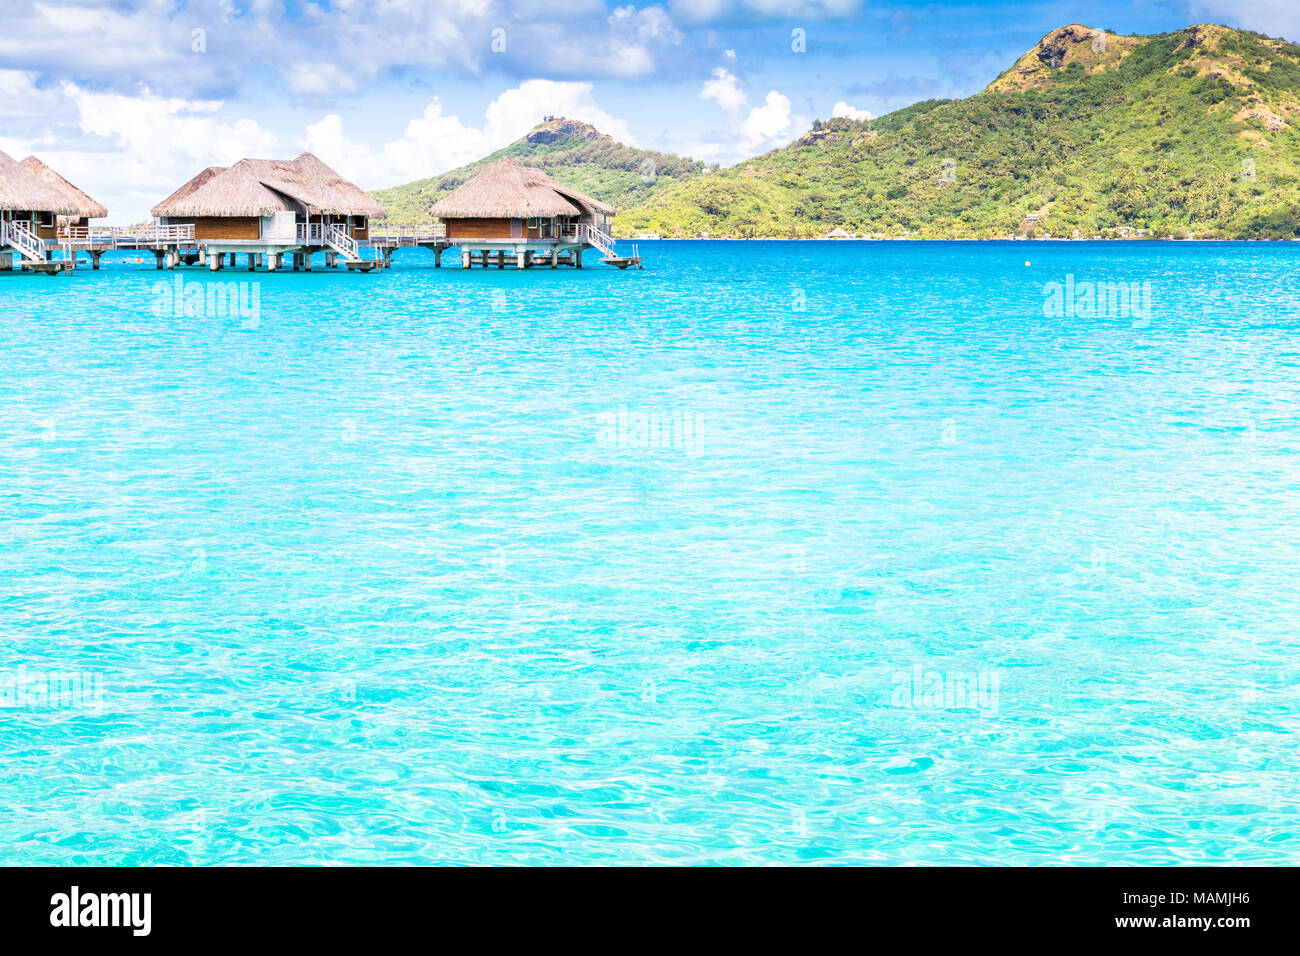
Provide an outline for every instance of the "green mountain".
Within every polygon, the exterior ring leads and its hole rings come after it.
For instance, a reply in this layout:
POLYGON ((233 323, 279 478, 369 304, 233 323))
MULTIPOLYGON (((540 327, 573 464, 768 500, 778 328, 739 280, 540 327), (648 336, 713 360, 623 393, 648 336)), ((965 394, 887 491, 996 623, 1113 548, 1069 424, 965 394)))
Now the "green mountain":
POLYGON ((1153 36, 1124 36, 1074 24, 1052 31, 980 93, 964 100, 927 100, 865 123, 837 117, 823 122, 789 145, 722 170, 680 157, 625 147, 585 123, 550 119, 504 150, 442 176, 372 193, 389 207, 394 222, 426 221, 428 206, 488 162, 506 154, 618 207, 617 235, 760 237, 819 236, 836 229, 863 235, 938 238, 994 238, 1020 235, 1284 238, 1300 236, 1300 45, 1211 24, 1153 36))
POLYGON ((526 165, 541 168, 560 182, 614 205, 621 210, 643 203, 663 188, 704 175, 710 167, 688 158, 624 146, 586 123, 556 117, 540 124, 516 142, 476 162, 439 176, 370 193, 388 208, 390 223, 427 222, 429 206, 473 176, 480 167, 506 155, 526 165))
POLYGON ((624 211, 616 221, 620 235, 649 231, 676 236, 812 236, 840 227, 853 233, 944 238, 982 238, 1015 235, 1123 235, 1146 229, 1159 236, 1282 238, 1300 235, 1300 45, 1210 24, 1154 36, 1119 36, 1075 24, 1055 30, 979 94, 963 100, 928 100, 868 122, 830 119, 783 148, 720 171, 660 186, 649 200, 624 211))

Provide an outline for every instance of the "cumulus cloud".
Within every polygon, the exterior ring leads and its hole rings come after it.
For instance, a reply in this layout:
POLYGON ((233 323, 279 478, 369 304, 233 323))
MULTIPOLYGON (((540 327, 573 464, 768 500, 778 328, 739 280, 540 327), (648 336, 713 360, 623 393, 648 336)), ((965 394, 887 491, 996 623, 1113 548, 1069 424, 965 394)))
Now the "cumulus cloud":
POLYGON ((480 158, 509 144, 550 114, 585 121, 623 143, 635 146, 635 140, 625 121, 606 112, 594 100, 591 83, 532 79, 502 93, 487 106, 480 126, 468 123, 453 115, 447 115, 439 97, 432 100, 421 115, 409 121, 401 138, 376 148, 347 137, 341 117, 333 113, 308 127, 303 146, 318 154, 346 176, 371 189, 433 176, 480 158))
POLYGON ((714 68, 711 78, 704 83, 699 94, 700 98, 715 102, 725 110, 734 111, 741 109, 747 105, 748 101, 746 94, 739 88, 736 76, 722 67, 714 68))
POLYGON ((1300 6, 1292 0, 1185 0, 1184 5, 1189 12, 1190 22, 1203 22, 1208 21, 1253 30, 1273 36, 1281 36, 1293 42, 1300 42, 1300 6))
POLYGON ((89 89, 70 82, 45 86, 38 83, 34 72, 0 70, 0 126, 8 135, 0 139, 0 149, 19 159, 33 152, 108 207, 115 223, 146 220, 150 208, 207 165, 225 165, 245 156, 274 156, 278 150, 278 137, 251 119, 228 115, 221 101, 162 96, 144 87, 131 94, 89 89), (38 128, 28 123, 24 115, 38 109, 59 118, 57 124, 45 121, 38 128))
POLYGON ((792 110, 790 98, 773 89, 767 94, 764 104, 752 109, 742 124, 740 130, 743 140, 743 148, 749 151, 783 145, 807 122, 801 117, 796 117, 792 110))
POLYGON ((769 91, 761 104, 745 112, 750 100, 735 75, 725 67, 717 67, 703 84, 699 93, 699 98, 716 103, 729 113, 729 130, 715 131, 705 138, 681 144, 680 151, 700 159, 728 162, 738 160, 787 143, 809 124, 809 120, 794 113, 790 98, 776 90, 769 91))
POLYGON ((0 148, 20 159, 33 151, 109 207, 114 222, 147 219, 148 209, 208 165, 228 165, 242 158, 290 156, 305 148, 319 154, 325 161, 367 188, 383 187, 435 175, 503 148, 550 114, 586 121, 624 144, 637 144, 626 122, 597 105, 591 83, 531 79, 496 96, 476 123, 447 112, 441 100, 434 97, 421 114, 409 120, 400 138, 377 147, 349 138, 340 115, 332 113, 307 126, 297 142, 287 143, 252 119, 232 114, 232 107, 222 101, 162 96, 144 87, 132 94, 88 89, 68 81, 56 87, 41 87, 32 72, 0 70, 0 148), (42 121, 40 134, 22 135, 23 121, 43 115, 68 116, 68 127, 57 129, 42 121))
POLYGON ((85 90, 67 83, 62 90, 77 111, 81 131, 103 141, 102 151, 58 150, 41 157, 109 206, 115 222, 146 220, 150 208, 208 165, 228 165, 242 158, 276 156, 278 137, 252 119, 224 117, 221 101, 199 101, 157 95, 146 89, 134 96, 85 90))
POLYGON ((236 4, 223 0, 122 0, 108 5, 81 0, 37 0, 18 14, 6 14, 0 37, 0 64, 51 77, 128 92, 140 83, 184 89, 191 95, 230 95, 253 81, 265 89, 265 70, 277 75, 286 90, 301 97, 320 98, 353 93, 399 69, 442 70, 478 76, 489 70, 514 76, 633 77, 652 73, 663 55, 684 39, 665 6, 607 6, 604 0, 580 0, 546 8, 544 17, 530 0, 450 0, 444 3, 362 2, 287 4, 265 0, 236 4))
POLYGON ((868 111, 858 109, 849 105, 846 101, 840 100, 835 103, 832 109, 831 116, 835 118, 847 118, 857 121, 864 121, 872 119, 873 115, 868 111))

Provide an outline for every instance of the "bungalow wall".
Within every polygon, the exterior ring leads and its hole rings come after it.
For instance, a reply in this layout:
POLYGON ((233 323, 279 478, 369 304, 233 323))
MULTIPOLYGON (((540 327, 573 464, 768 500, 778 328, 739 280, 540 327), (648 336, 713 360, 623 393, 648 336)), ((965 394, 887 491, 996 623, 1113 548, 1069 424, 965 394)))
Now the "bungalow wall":
POLYGON ((509 239, 522 237, 522 221, 502 218, 464 218, 464 219, 446 219, 447 235, 449 239, 463 238, 472 239, 509 239), (512 222, 518 224, 514 227, 516 231, 512 232, 512 222))
MULTIPOLYGON (((257 217, 195 217, 193 221, 195 228, 195 238, 201 240, 256 240, 261 238, 261 220, 257 217)), ((169 223, 178 223, 177 219, 169 219, 169 223)))
POLYGON ((11 222, 22 222, 28 224, 37 237, 43 239, 53 239, 57 237, 56 214, 47 212, 19 211, 4 211, 0 216, 0 220, 11 222))

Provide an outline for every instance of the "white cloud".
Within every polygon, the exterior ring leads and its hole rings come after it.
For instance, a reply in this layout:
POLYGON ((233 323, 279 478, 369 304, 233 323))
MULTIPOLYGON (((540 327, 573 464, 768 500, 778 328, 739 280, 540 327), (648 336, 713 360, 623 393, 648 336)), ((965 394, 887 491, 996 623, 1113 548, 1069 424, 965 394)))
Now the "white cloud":
POLYGON ((341 118, 335 113, 308 127, 304 146, 367 189, 390 186, 436 175, 484 156, 509 144, 550 114, 588 122, 622 143, 636 145, 626 122, 601 109, 592 98, 592 83, 532 79, 502 93, 487 106, 481 126, 469 125, 456 116, 444 114, 442 102, 435 97, 421 115, 408 123, 401 138, 377 148, 347 138, 341 118))
POLYGON ((149 209, 206 166, 230 164, 243 157, 288 157, 305 147, 366 188, 383 187, 435 175, 488 154, 509 144, 550 114, 586 121, 624 144, 636 145, 626 122, 602 109, 594 100, 591 83, 531 79, 501 93, 489 104, 477 126, 447 113, 437 97, 406 125, 401 138, 377 147, 348 138, 340 115, 330 114, 306 128, 300 142, 291 147, 252 119, 235 116, 223 101, 160 96, 145 88, 131 95, 85 89, 71 82, 42 90, 30 72, 3 70, 0 74, 0 148, 20 159, 32 151, 109 207, 113 223, 147 220, 149 209), (14 127, 39 112, 69 117, 69 128, 33 136, 13 135, 14 127))
POLYGON ((740 128, 744 149, 749 151, 783 145, 792 137, 797 127, 807 122, 793 114, 789 98, 773 89, 767 94, 764 104, 752 109, 740 128))
POLYGON ((62 105, 62 99, 57 88, 40 89, 36 84, 34 74, 24 71, 0 69, 0 116, 11 131, 16 119, 39 119, 57 115, 57 111, 62 105))
POLYGON ((632 77, 652 73, 664 54, 684 39, 662 5, 607 7, 605 0, 579 0, 540 8, 531 0, 449 0, 437 4, 406 0, 345 0, 296 4, 265 0, 236 4, 227 0, 119 0, 111 4, 77 0, 37 0, 19 11, 6 12, 0 36, 0 65, 129 93, 140 83, 186 90, 192 95, 229 94, 244 87, 266 89, 266 70, 282 76, 284 89, 303 97, 350 95, 398 68, 480 75, 489 70, 533 76, 632 77), (504 30, 505 50, 494 49, 495 30, 504 30), (203 31, 201 49, 196 49, 194 30, 203 31))
POLYGON ((769 91, 762 104, 743 112, 749 104, 748 94, 741 88, 736 76, 724 67, 716 67, 700 89, 699 98, 717 103, 730 115, 729 131, 713 131, 704 138, 682 143, 675 149, 683 154, 708 161, 733 162, 788 143, 811 122, 807 118, 794 114, 790 98, 776 90, 769 91))
POLYGON ((249 119, 226 120, 217 116, 223 105, 221 101, 196 101, 155 95, 145 88, 138 96, 88 91, 66 83, 62 91, 77 109, 82 131, 106 138, 145 167, 156 168, 182 164, 226 164, 247 156, 263 156, 273 152, 277 144, 276 136, 249 119))
POLYGON ((301 95, 312 96, 326 96, 342 93, 356 92, 357 80, 356 74, 333 63, 305 61, 292 64, 287 70, 285 77, 290 92, 301 95))
POLYGON ((841 117, 858 121, 872 120, 873 116, 869 111, 861 110, 851 106, 846 102, 842 100, 837 102, 833 105, 831 116, 837 118, 841 117))
POLYGON ((276 156, 277 137, 251 119, 226 116, 222 102, 159 96, 144 88, 134 95, 89 90, 68 82, 52 87, 40 87, 31 73, 0 71, 0 127, 12 131, 36 107, 60 118, 61 126, 46 125, 34 135, 0 137, 0 148, 18 160, 32 152, 105 205, 115 223, 127 223, 148 219, 148 209, 208 165, 225 165, 245 156, 276 156))
POLYGON ((746 94, 739 88, 736 76, 721 67, 714 69, 712 77, 704 83, 699 94, 700 98, 713 101, 727 111, 734 111, 744 108, 748 101, 746 94))
POLYGON ((106 141, 105 153, 74 150, 41 156, 109 208, 113 222, 132 222, 148 219, 148 209, 208 165, 228 165, 242 158, 276 156, 278 144, 277 137, 251 119, 223 117, 221 101, 193 101, 175 97, 162 97, 143 89, 138 96, 88 91, 67 83, 62 91, 77 110, 81 131, 106 141))
POLYGON ((1300 42, 1300 6, 1293 0, 1188 0, 1184 4, 1194 22, 1215 22, 1257 31, 1273 36, 1282 36, 1293 42, 1300 42))

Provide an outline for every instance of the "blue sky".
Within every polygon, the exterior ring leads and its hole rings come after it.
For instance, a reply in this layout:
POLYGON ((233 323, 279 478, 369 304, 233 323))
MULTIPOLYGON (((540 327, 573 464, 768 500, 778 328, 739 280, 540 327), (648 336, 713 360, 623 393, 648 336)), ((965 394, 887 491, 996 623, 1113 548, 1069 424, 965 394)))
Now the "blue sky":
POLYGON ((19 159, 34 152, 109 206, 115 223, 146 219, 148 208, 202 168, 248 156, 293 156, 306 147, 368 189, 440 173, 507 144, 548 113, 578 117, 629 143, 728 164, 791 141, 819 116, 882 114, 922 99, 974 94, 1054 27, 1074 22, 1123 33, 1161 32, 1200 22, 1219 22, 1300 41, 1300 3, 1295 0, 1156 0, 1018 3, 821 0, 665 0, 655 3, 559 0, 546 3, 493 0, 340 0, 333 2, 122 0, 110 3, 40 1, 8 10, 0 37, 0 148, 19 159))

